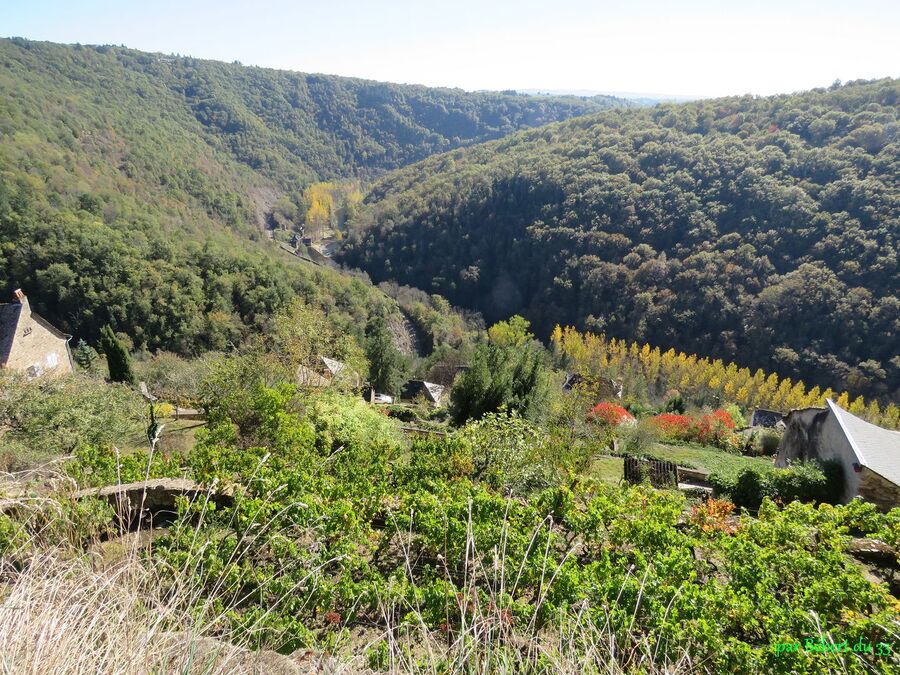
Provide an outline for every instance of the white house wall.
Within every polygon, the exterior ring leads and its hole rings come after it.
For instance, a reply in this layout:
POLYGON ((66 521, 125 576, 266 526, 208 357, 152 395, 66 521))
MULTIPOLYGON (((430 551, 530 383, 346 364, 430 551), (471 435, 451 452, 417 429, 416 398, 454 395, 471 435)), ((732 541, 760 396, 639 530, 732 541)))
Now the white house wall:
POLYGON ((858 494, 861 474, 855 470, 853 465, 859 461, 837 419, 833 414, 828 414, 819 432, 818 451, 820 460, 836 460, 841 464, 844 474, 844 492, 841 497, 842 502, 848 502, 858 494))

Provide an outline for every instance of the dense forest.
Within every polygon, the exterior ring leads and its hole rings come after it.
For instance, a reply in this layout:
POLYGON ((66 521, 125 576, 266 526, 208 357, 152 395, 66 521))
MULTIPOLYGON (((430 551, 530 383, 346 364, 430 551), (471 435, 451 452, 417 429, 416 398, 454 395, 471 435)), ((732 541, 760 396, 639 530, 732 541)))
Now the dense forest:
POLYGON ((0 300, 6 302, 13 288, 23 286, 36 308, 62 329, 94 343, 104 323, 131 337, 134 348, 192 353, 224 348, 265 324, 270 313, 296 294, 363 326, 370 311, 391 303, 361 281, 293 261, 266 244, 260 226, 286 209, 317 206, 307 198, 309 184, 328 177, 365 176, 465 144, 501 136, 522 127, 561 119, 625 102, 614 99, 543 98, 501 94, 475 94, 286 72, 150 54, 116 47, 67 46, 13 39, 0 41, 0 300))
POLYGON ((631 110, 613 110, 517 134, 503 140, 436 156, 382 178, 369 194, 342 255, 345 262, 366 270, 376 280, 391 279, 443 294, 455 304, 482 311, 489 321, 521 312, 545 339, 557 323, 668 348, 672 347, 767 369, 820 386, 843 386, 854 392, 895 400, 900 392, 900 359, 897 352, 900 317, 897 246, 900 234, 899 81, 887 79, 764 98, 746 96, 631 110))

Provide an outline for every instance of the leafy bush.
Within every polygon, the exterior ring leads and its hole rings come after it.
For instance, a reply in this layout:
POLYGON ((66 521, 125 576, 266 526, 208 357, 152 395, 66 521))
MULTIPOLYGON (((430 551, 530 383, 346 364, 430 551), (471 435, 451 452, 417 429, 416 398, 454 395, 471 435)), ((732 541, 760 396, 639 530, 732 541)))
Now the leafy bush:
POLYGON ((726 521, 733 513, 735 506, 732 502, 726 500, 710 499, 705 502, 692 506, 691 522, 703 532, 708 534, 718 530, 730 534, 735 532, 735 528, 726 521))
POLYGON ((403 438, 396 423, 387 416, 358 397, 330 390, 311 394, 307 392, 298 397, 298 414, 310 422, 315 430, 317 446, 329 452, 343 446, 367 449, 376 446, 397 446, 403 444, 403 438))
POLYGON ((210 372, 220 356, 217 352, 209 352, 196 358, 188 359, 169 352, 161 351, 151 356, 143 355, 143 358, 134 360, 134 368, 137 379, 146 382, 151 393, 162 400, 185 406, 196 404, 200 398, 200 385, 210 372))
POLYGON ((728 415, 734 424, 735 428, 742 429, 748 426, 747 422, 739 406, 735 404, 730 404, 724 407, 724 410, 728 415))
POLYGON ((633 415, 623 407, 617 404, 608 402, 600 402, 592 408, 589 414, 589 418, 595 421, 606 425, 615 426, 634 421, 633 415))
POLYGON ((663 413, 652 418, 664 437, 674 440, 692 441, 707 445, 712 445, 730 452, 739 452, 741 442, 734 432, 736 425, 730 413, 723 409, 718 409, 710 413, 695 417, 671 413, 663 413))
POLYGON ((686 406, 681 394, 676 394, 666 400, 664 407, 664 412, 669 413, 674 413, 682 416, 686 411, 686 406))
POLYGON ((728 495, 736 505, 757 510, 765 497, 784 503, 795 501, 827 503, 833 503, 840 497, 842 490, 842 470, 840 464, 829 462, 822 466, 811 462, 796 464, 785 469, 774 468, 762 470, 748 467, 733 475, 714 473, 710 475, 709 481, 717 495, 728 495))
POLYGON ((547 456, 548 438, 543 432, 515 412, 509 413, 488 413, 482 419, 471 422, 457 433, 456 437, 462 440, 470 447, 473 467, 472 476, 495 489, 504 489, 516 494, 524 494, 552 485, 557 477, 551 459, 547 456))
POLYGON ((682 414, 670 413, 663 413, 653 418, 654 422, 658 427, 662 436, 673 439, 688 439, 690 427, 692 422, 691 418, 682 414))
POLYGON ((776 454, 782 437, 776 432, 772 431, 764 431, 760 438, 760 446, 762 454, 769 456, 776 454))
POLYGON ((150 478, 181 476, 184 472, 181 468, 184 458, 160 453, 149 454, 143 451, 122 453, 115 448, 83 445, 75 451, 75 461, 66 464, 66 473, 74 479, 80 487, 95 487, 140 481, 150 478))
POLYGON ((140 396, 126 385, 109 384, 85 375, 77 375, 29 380, 16 376, 0 376, 0 452, 8 448, 10 455, 10 469, 20 468, 47 459, 70 454, 81 445, 103 447, 113 444, 122 444, 135 437, 140 438, 147 424, 147 410, 140 396))
POLYGON ((643 419, 632 425, 624 425, 619 427, 616 432, 619 454, 634 456, 648 456, 659 439, 660 434, 658 426, 651 420, 643 419))

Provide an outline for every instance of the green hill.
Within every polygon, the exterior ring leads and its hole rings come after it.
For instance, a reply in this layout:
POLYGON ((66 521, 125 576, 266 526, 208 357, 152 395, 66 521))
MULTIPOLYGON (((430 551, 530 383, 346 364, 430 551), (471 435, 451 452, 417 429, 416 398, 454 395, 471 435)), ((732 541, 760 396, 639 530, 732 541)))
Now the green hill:
POLYGON ((631 110, 614 110, 513 135, 500 141, 436 156, 382 178, 370 193, 342 259, 380 280, 388 278, 445 295, 455 304, 483 311, 489 321, 522 312, 545 337, 557 322, 760 367, 825 386, 838 384, 862 393, 897 398, 900 383, 897 239, 900 234, 899 81, 886 79, 769 98, 739 97, 631 110))
POLYGON ((293 262, 264 241, 260 226, 281 195, 301 203, 303 187, 318 179, 369 176, 443 150, 503 135, 522 127, 562 119, 623 102, 613 99, 545 98, 409 87, 335 77, 310 75, 144 53, 124 48, 69 46, 9 39, 0 41, 0 288, 4 299, 15 286, 24 286, 38 309, 65 330, 93 341, 105 322, 134 338, 136 347, 192 353, 235 342, 294 294, 358 318, 385 298, 372 299, 364 283, 293 262))

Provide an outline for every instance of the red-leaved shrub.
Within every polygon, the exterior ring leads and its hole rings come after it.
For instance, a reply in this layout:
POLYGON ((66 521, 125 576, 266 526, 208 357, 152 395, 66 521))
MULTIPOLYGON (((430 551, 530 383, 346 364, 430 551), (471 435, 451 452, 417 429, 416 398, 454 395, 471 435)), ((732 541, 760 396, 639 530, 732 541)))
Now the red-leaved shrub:
POLYGON ((594 407, 589 414, 589 418, 596 421, 613 426, 617 426, 627 422, 633 421, 634 417, 623 407, 615 403, 601 402, 594 407))
POLYGON ((657 415, 653 419, 660 432, 664 437, 674 440, 694 441, 707 445, 713 445, 727 449, 732 449, 738 445, 733 431, 736 425, 730 414, 722 409, 718 409, 713 412, 697 417, 693 417, 671 413, 664 413, 657 415))

